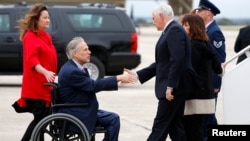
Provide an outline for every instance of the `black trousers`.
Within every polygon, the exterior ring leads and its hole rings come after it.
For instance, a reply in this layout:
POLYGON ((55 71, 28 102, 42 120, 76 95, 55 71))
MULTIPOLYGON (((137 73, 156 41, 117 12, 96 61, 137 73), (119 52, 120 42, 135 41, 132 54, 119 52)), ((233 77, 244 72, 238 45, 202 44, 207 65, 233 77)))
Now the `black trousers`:
POLYGON ((21 140, 22 141, 30 141, 31 135, 34 129, 38 122, 42 120, 42 119, 48 115, 49 115, 49 107, 46 107, 46 102, 42 100, 26 99, 28 110, 29 108, 29 112, 31 112, 33 114, 34 118, 30 123, 27 128, 21 140))
POLYGON ((147 140, 148 141, 164 141, 167 139, 168 133, 172 141, 186 141, 185 135, 185 131, 183 122, 183 118, 185 101, 185 97, 183 96, 176 96, 174 100, 170 102, 165 98, 159 99, 157 113, 153 124, 152 131, 147 140))
POLYGON ((184 121, 186 136, 187 141, 204 141, 203 123, 203 119, 204 115, 200 114, 196 114, 194 115, 185 115, 184 117, 184 121))

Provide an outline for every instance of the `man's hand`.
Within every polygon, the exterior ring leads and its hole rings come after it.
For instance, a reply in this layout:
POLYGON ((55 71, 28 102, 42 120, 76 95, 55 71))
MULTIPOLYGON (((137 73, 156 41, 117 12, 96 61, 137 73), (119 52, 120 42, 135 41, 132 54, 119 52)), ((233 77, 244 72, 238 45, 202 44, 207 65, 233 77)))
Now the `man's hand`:
POLYGON ((174 88, 167 88, 166 93, 166 98, 169 102, 170 101, 174 100, 174 96, 172 95, 173 89, 174 88))
POLYGON ((132 70, 125 69, 124 70, 123 74, 117 76, 117 80, 120 82, 121 82, 122 85, 130 83, 136 83, 138 81, 136 73, 131 71, 132 70))

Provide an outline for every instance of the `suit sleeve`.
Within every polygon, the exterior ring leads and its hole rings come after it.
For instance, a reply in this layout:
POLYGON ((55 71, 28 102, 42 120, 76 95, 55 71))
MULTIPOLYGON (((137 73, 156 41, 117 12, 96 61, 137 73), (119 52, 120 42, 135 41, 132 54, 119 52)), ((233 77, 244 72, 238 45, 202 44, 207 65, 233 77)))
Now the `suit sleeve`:
POLYGON ((156 64, 154 63, 149 66, 141 70, 137 71, 138 78, 139 80, 142 84, 150 79, 156 75, 156 64))
POLYGON ((72 71, 70 81, 71 81, 71 85, 76 88, 86 92, 89 93, 94 93, 105 90, 117 90, 118 88, 117 80, 114 76, 101 79, 96 81, 87 76, 82 74, 83 72, 76 70, 77 71, 72 71))

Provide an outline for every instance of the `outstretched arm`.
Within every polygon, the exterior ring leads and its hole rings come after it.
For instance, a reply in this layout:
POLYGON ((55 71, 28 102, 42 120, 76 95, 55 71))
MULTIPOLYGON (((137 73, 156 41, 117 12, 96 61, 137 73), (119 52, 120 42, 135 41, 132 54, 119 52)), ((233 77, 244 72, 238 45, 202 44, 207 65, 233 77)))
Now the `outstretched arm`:
POLYGON ((138 81, 136 73, 131 71, 132 70, 125 69, 124 70, 123 74, 119 75, 117 75, 117 80, 119 83, 120 81, 122 85, 123 84, 134 83, 138 81))

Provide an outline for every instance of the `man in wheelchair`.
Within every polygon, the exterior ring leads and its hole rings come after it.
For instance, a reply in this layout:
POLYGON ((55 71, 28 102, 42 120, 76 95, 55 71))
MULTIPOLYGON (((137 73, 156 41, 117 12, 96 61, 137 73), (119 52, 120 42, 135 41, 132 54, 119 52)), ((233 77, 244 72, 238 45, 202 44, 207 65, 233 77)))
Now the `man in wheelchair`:
POLYGON ((124 73, 120 75, 105 78, 97 80, 91 79, 88 73, 88 70, 82 67, 84 64, 89 62, 90 60, 91 51, 89 50, 88 46, 82 37, 74 37, 68 44, 66 48, 66 53, 69 60, 62 66, 59 72, 58 77, 58 87, 60 103, 87 103, 87 106, 73 107, 62 107, 58 108, 58 113, 66 113, 74 116, 81 120, 89 131, 90 135, 93 133, 97 122, 107 130, 104 137, 103 141, 118 141, 118 137, 120 128, 120 122, 119 115, 115 113, 99 109, 97 100, 96 93, 103 90, 118 90, 118 83, 130 83, 136 81, 136 78, 128 73, 124 73))

